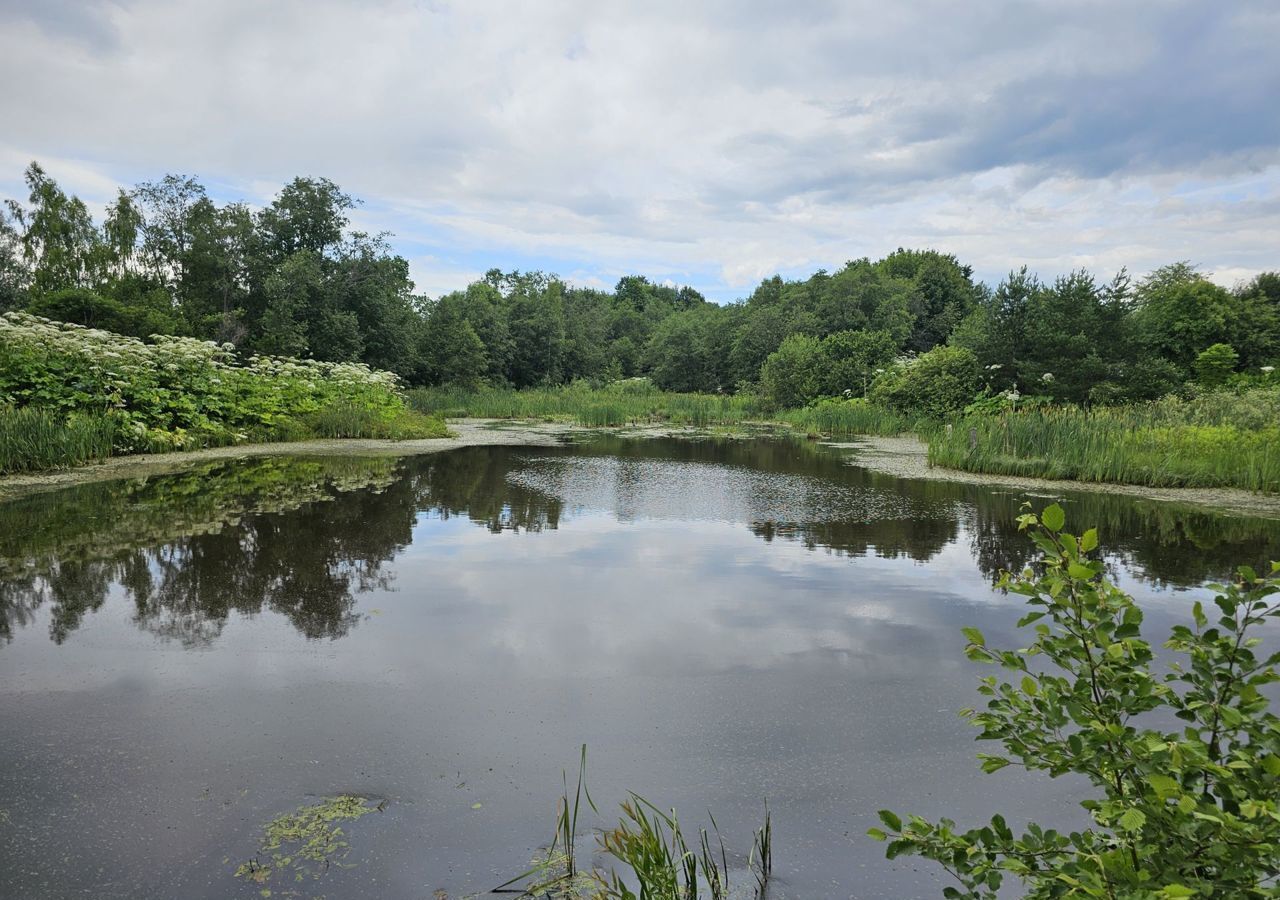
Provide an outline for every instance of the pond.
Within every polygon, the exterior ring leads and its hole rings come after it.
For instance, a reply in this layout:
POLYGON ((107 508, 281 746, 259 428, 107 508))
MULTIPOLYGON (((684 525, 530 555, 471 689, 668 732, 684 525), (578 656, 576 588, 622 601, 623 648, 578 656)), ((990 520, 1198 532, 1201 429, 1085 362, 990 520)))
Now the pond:
MULTIPOLYGON (((175 475, 83 485, 0 504, 0 893, 7 897, 224 898, 228 897, 429 898, 483 893, 521 871, 552 835, 563 769, 573 781, 583 743, 598 827, 616 821, 618 803, 632 789, 696 827, 713 812, 736 864, 741 866, 767 799, 773 815, 775 898, 939 897, 941 881, 931 867, 903 857, 890 863, 864 834, 881 807, 970 821, 991 815, 1079 823, 1078 782, 978 773, 973 732, 956 711, 974 703, 977 668, 963 659, 961 625, 981 627, 992 644, 1017 646, 1018 603, 991 588, 998 571, 1026 563, 1031 546, 1012 523, 1024 499, 1043 506, 1051 499, 973 485, 897 479, 860 468, 851 452, 782 437, 681 439, 600 436, 552 448, 474 447, 412 458, 286 458, 212 463, 175 475), (265 824, 300 807, 347 793, 366 798, 375 812, 342 823, 344 847, 330 865, 288 866, 254 879, 235 872, 261 852, 265 824)), ((1063 497, 1070 527, 1098 526, 1113 574, 1145 604, 1148 635, 1159 636, 1234 565, 1280 557, 1280 522, 1227 516, 1130 498, 1083 492, 1063 497)))

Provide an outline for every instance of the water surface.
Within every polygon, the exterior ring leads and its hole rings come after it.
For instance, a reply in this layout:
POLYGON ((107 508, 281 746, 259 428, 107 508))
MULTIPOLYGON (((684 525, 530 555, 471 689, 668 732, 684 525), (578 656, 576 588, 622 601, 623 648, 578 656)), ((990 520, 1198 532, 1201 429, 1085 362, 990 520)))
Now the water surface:
MULTIPOLYGON (((287 458, 210 464, 183 474, 85 485, 0 505, 0 887, 3 897, 256 898, 264 888, 232 874, 257 851, 261 826, 277 814, 346 791, 387 803, 348 827, 352 864, 297 883, 274 877, 273 896, 455 898, 505 882, 550 838, 562 768, 575 768, 581 743, 589 746, 589 783, 606 825, 629 788, 701 825, 712 809, 739 864, 767 797, 774 814, 776 898, 939 897, 941 882, 927 864, 882 860, 882 847, 862 837, 880 807, 976 821, 996 812, 1066 824, 1079 822, 1077 783, 977 773, 972 731, 955 713, 974 702, 976 669, 962 659, 961 625, 977 625, 993 644, 1015 645, 1016 602, 990 588, 999 569, 1024 565, 1030 547, 1012 523, 1026 495, 963 484, 898 480, 851 465, 846 453, 795 440, 595 439, 558 448, 471 448, 402 460, 287 458)), ((1071 525, 1099 525, 1114 575, 1143 600, 1150 635, 1159 635, 1232 566, 1280 557, 1280 522, 1224 516, 1124 497, 1084 494, 1063 497, 1071 525)))

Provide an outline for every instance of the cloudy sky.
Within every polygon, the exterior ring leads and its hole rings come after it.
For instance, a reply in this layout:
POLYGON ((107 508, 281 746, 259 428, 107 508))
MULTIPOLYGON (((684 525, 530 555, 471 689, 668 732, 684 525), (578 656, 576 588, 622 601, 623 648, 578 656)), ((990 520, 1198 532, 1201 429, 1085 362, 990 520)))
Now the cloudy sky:
POLYGON ((272 0, 0 0, 0 196, 22 197, 21 170, 33 158, 88 202, 103 203, 117 188, 172 172, 198 175, 217 198, 262 204, 293 175, 324 175, 364 201, 356 222, 369 230, 392 230, 421 290, 434 295, 463 285, 490 267, 551 270, 581 284, 610 286, 626 272, 694 286, 718 301, 745 295, 760 278, 779 272, 794 277, 907 245, 952 251, 991 282, 1023 262, 1047 277, 1082 265, 1107 276, 1123 264, 1138 272, 1188 257, 1227 285, 1280 263, 1280 4, 1272 0, 991 0, 963 5, 945 0, 547 2, 272 0))

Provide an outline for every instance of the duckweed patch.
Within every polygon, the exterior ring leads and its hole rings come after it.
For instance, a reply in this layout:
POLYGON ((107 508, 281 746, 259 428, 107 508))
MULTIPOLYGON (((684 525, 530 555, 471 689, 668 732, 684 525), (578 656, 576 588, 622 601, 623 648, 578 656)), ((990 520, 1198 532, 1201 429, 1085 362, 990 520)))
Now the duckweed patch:
POLYGON ((285 813, 270 821, 263 829, 263 839, 257 854, 237 867, 235 875, 265 886, 277 878, 301 882, 322 877, 331 867, 352 868, 355 864, 345 862, 350 850, 342 825, 384 808, 386 801, 375 804, 365 798, 352 795, 340 795, 285 813))

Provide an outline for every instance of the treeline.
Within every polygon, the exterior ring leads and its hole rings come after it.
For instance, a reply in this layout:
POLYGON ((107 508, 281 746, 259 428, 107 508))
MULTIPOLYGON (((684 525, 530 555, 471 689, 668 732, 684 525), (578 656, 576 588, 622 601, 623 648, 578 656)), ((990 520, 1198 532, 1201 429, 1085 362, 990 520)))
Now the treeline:
POLYGON ((1105 403, 1156 398, 1191 380, 1213 385, 1245 373, 1257 376, 1280 358, 1280 273, 1267 273, 1228 291, 1183 262, 1165 267, 1135 283, 1124 272, 1105 283, 1082 270, 1046 283, 1021 268, 992 289, 953 256, 934 251, 900 250, 880 260, 860 259, 803 280, 766 279, 744 301, 718 306, 696 292, 627 275, 612 292, 576 287, 546 274, 492 271, 465 289, 435 299, 414 295, 406 261, 391 251, 384 236, 351 231, 347 215, 357 202, 327 179, 296 178, 260 211, 238 202, 218 206, 194 178, 173 175, 121 192, 97 226, 86 208, 34 163, 26 171, 27 203, 11 201, 0 228, 0 306, 134 335, 179 334, 232 343, 238 351, 368 363, 418 384, 554 385, 581 379, 604 381, 643 375, 666 390, 711 392, 762 391, 782 407, 829 395, 870 396, 891 407, 925 404, 954 408, 982 394, 1037 395, 1061 402, 1105 403))

